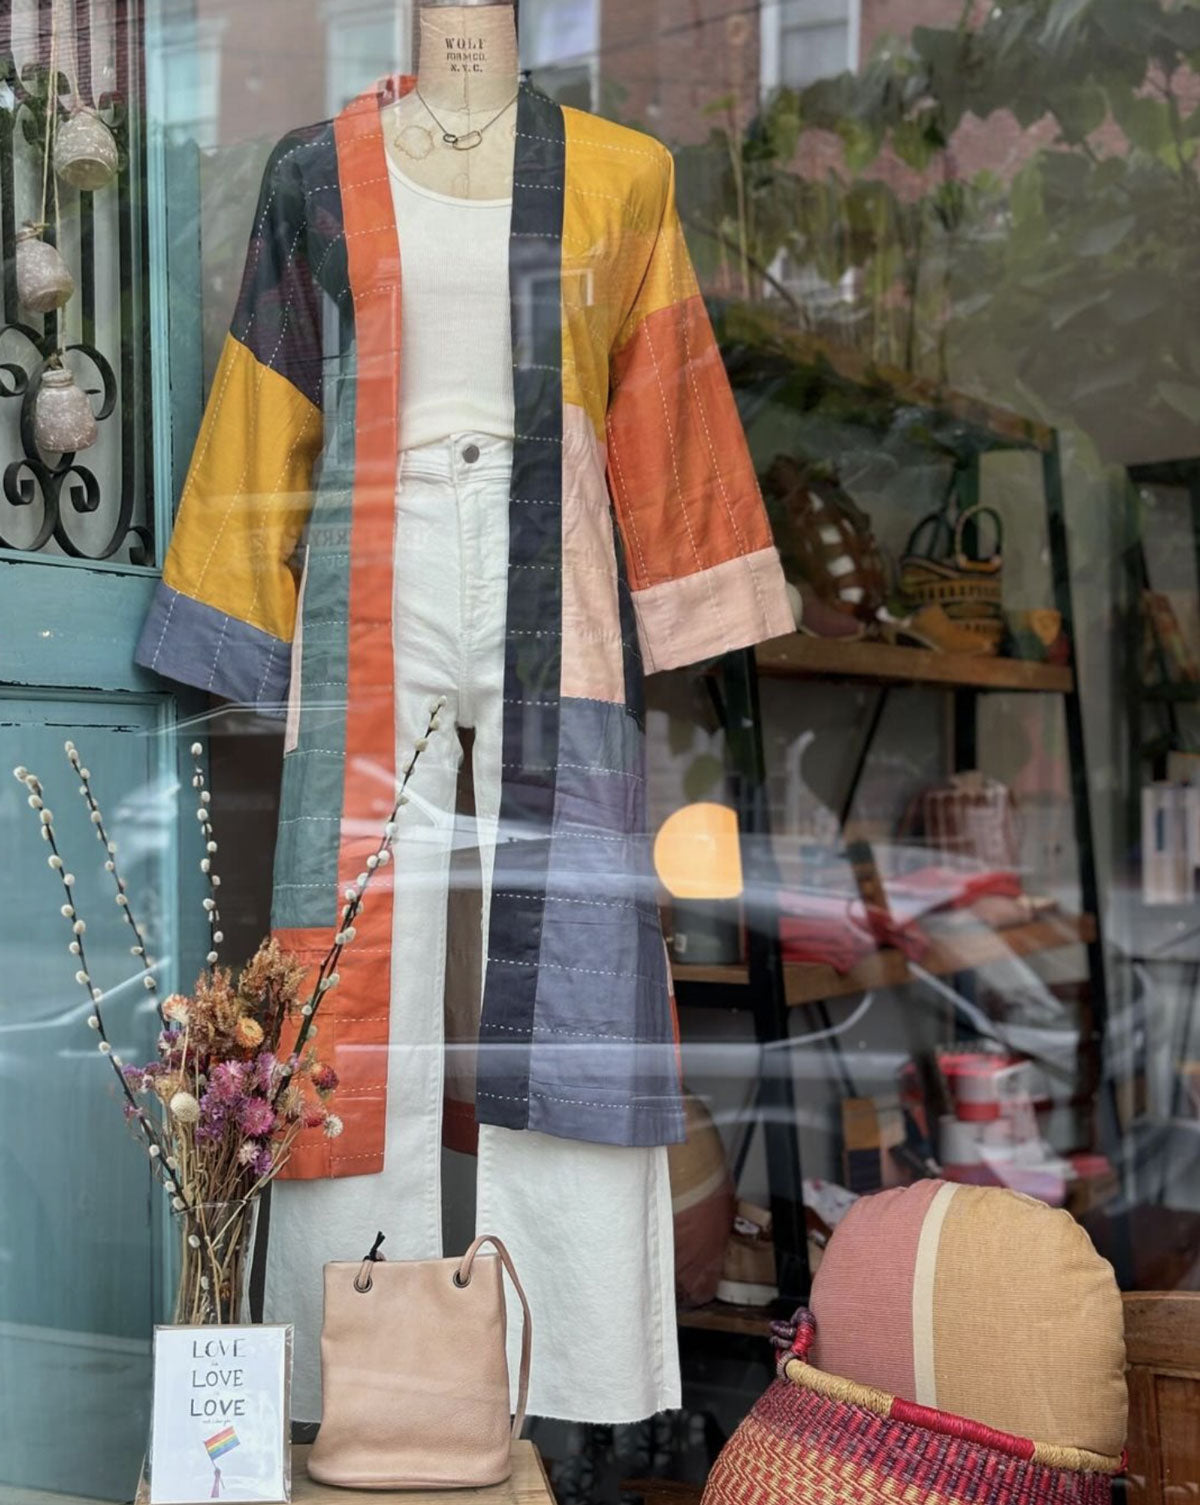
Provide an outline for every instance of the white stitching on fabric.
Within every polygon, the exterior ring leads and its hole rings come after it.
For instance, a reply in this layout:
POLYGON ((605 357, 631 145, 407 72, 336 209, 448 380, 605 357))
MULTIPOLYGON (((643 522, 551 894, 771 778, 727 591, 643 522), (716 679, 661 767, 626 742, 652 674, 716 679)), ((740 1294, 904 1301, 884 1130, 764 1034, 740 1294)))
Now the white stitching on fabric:
MULTIPOLYGON (((576 899, 563 896, 545 894, 538 897, 545 902, 550 902, 579 905, 589 907, 611 907, 625 909, 638 909, 638 900, 628 900, 576 899)), ((529 892, 525 891, 493 890, 493 896, 521 898, 530 898, 529 892)))
POLYGON ((611 455, 624 508, 625 517, 632 535, 643 578, 648 584, 652 581, 633 510, 629 502, 628 493, 620 458, 620 447, 616 440, 616 435, 610 424, 606 423, 606 433, 609 439, 608 452, 611 455))
MULTIPOLYGON (((685 354, 685 369, 704 431, 713 473, 732 529, 737 541, 740 557, 745 558, 747 551, 746 541, 737 519, 727 491, 693 368, 690 325, 685 311, 683 319, 685 354)), ((757 572, 751 566, 747 566, 751 577, 751 584, 758 602, 762 624, 770 620, 757 572)), ((672 296, 682 309, 677 282, 677 260, 673 255, 671 263, 672 296)), ((713 594, 710 586, 710 600, 713 594)))
MULTIPOLYGON (((660 162, 665 148, 657 150, 628 147, 602 140, 590 140, 582 144, 588 149, 594 149, 622 153, 660 162)), ((525 139, 536 140, 559 146, 564 145, 562 140, 530 132, 516 131, 516 135, 525 139)))
MULTIPOLYGON (((626 1043, 649 1044, 654 1043, 641 1037, 612 1034, 606 1032, 602 1035, 589 1031, 577 1031, 541 1024, 533 1028, 533 1039, 547 1035, 568 1036, 588 1040, 598 1043, 617 1041, 626 1043)), ((524 1027, 491 1023, 488 1029, 524 1035, 528 1033, 524 1027)), ((631 976, 633 974, 615 974, 631 976)))
MULTIPOLYGON (((574 763, 558 762, 555 767, 560 769, 564 768, 598 774, 630 779, 636 782, 645 783, 645 777, 635 772, 574 763)), ((614 705, 619 703, 613 701, 614 705)))
MULTIPOLYGON (((229 520, 243 495, 243 487, 252 461, 253 445, 248 443, 242 471, 236 486, 232 489, 221 523, 213 539, 207 556, 196 580, 196 589, 200 589, 229 520)), ((243 339, 238 341, 252 356, 259 368, 254 391, 256 402, 262 386, 266 369, 273 369, 273 360, 281 345, 290 320, 292 303, 290 297, 281 314, 279 337, 270 359, 264 364, 258 362, 243 339)), ((201 455, 206 455, 213 436, 232 370, 232 362, 226 372, 211 421, 208 426, 201 455)), ((290 265, 304 228, 303 223, 298 229, 286 255, 286 262, 290 265)), ((256 316, 256 310, 252 310, 243 335, 247 337, 256 316)), ((193 459, 189 479, 198 462, 198 457, 193 459)), ((188 484, 180 503, 181 508, 190 488, 188 484)), ((287 458, 289 459, 299 439, 298 435, 287 458)), ((301 432, 308 427, 306 421, 301 432)), ((275 197, 273 192, 268 202, 275 197)))
POLYGON ((211 690, 215 678, 217 667, 230 619, 229 615, 224 615, 220 633, 213 651, 213 657, 206 688, 211 690))

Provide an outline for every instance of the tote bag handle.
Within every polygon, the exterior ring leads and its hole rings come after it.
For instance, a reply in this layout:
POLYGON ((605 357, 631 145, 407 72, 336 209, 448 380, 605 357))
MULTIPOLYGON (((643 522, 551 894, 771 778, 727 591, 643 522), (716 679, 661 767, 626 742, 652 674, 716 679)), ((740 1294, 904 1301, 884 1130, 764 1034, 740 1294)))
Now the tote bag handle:
POLYGON ((469 1284, 473 1265, 477 1254, 483 1245, 492 1244, 518 1295, 523 1311, 523 1325, 517 1403, 512 1426, 512 1438, 518 1439, 523 1425, 527 1403, 532 1337, 532 1323, 529 1305, 511 1258, 503 1242, 495 1235, 485 1234, 477 1237, 464 1254, 454 1277, 455 1283, 461 1287, 469 1284))

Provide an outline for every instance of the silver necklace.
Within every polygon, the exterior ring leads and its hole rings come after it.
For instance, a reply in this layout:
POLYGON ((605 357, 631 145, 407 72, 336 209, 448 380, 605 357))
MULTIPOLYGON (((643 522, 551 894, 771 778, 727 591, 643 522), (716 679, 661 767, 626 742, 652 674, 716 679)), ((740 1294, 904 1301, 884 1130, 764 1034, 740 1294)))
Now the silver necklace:
POLYGON ((441 133, 442 141, 458 152, 476 148, 481 142, 483 133, 513 105, 518 97, 519 91, 493 116, 481 126, 461 134, 449 131, 434 113, 418 89, 413 91, 441 133))

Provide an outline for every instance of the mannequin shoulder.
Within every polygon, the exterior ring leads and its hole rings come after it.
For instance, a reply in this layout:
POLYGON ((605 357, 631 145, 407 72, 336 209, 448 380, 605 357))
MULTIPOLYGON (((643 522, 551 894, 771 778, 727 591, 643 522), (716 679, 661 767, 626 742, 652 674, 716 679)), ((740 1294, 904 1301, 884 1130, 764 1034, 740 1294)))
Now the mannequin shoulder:
POLYGON ((264 184, 270 184, 280 191, 294 187, 302 190, 323 179, 328 179, 331 168, 336 161, 336 151, 333 120, 327 120, 294 128, 276 141, 269 154, 264 171, 264 184))
POLYGON ((563 107, 563 116, 568 148, 568 173, 576 163, 575 170, 606 179, 608 183, 659 202, 669 189, 674 166, 672 153, 662 142, 644 132, 574 108, 563 107))

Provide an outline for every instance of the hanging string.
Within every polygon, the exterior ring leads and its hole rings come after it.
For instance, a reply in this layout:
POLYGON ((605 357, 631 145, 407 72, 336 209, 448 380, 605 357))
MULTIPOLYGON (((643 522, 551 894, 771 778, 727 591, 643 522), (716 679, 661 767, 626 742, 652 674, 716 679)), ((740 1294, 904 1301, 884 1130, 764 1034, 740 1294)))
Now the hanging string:
MULTIPOLYGON (((39 218, 39 229, 44 230, 48 224, 47 217, 50 187, 52 147, 57 121, 57 0, 52 0, 50 15, 50 43, 45 105, 41 208, 39 218)), ((56 190, 55 226, 56 240, 58 218, 56 190)))

